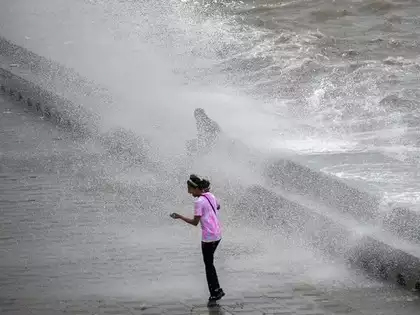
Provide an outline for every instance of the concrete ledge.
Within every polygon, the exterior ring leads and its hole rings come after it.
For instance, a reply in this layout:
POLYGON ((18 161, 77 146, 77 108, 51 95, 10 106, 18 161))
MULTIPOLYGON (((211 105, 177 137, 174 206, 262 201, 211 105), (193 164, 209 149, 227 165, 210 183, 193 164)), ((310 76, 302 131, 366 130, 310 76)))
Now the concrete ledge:
MULTIPOLYGON (((286 198, 280 194, 260 186, 254 186, 246 189, 241 201, 237 202, 237 216, 244 212, 252 218, 246 217, 247 221, 265 228, 281 229, 288 235, 301 237, 305 244, 333 259, 340 258, 348 262, 353 266, 361 269, 377 278, 388 281, 414 291, 420 291, 420 255, 411 254, 376 238, 375 236, 360 236, 357 232, 346 227, 321 214, 313 209, 286 198)), ((317 203, 312 203, 314 208, 318 207, 317 203)))
POLYGON ((0 92, 8 95, 16 101, 19 102, 28 109, 39 114, 42 118, 50 120, 59 125, 64 127, 68 130, 76 133, 83 134, 87 134, 87 128, 80 123, 76 117, 75 111, 77 111, 77 107, 70 102, 52 93, 41 88, 22 76, 18 76, 10 71, 2 65, 0 68, 0 92))
POLYGON ((309 195, 321 201, 325 204, 344 213, 347 213, 364 220, 371 220, 377 218, 378 214, 380 201, 378 197, 351 186, 345 183, 336 177, 333 177, 290 160, 281 159, 271 162, 266 170, 266 175, 269 179, 271 184, 278 186, 290 191, 298 191, 302 194, 309 195))
POLYGON ((352 264, 360 266, 370 274, 374 276, 403 287, 409 290, 420 292, 420 261, 419 257, 411 255, 406 252, 369 237, 364 237, 349 253, 349 257, 352 264))
POLYGON ((384 229, 398 236, 410 241, 420 244, 420 212, 413 209, 408 205, 404 205, 392 204, 384 205, 379 196, 367 191, 362 187, 358 187, 331 175, 326 174, 319 170, 315 170, 311 167, 302 164, 288 159, 278 158, 273 161, 269 162, 265 170, 269 185, 277 186, 284 190, 298 193, 315 199, 320 201, 325 205, 339 211, 344 214, 353 216, 357 220, 363 223, 370 222, 376 224, 382 224, 384 229))
MULTIPOLYGON (((372 237, 357 238, 354 232, 323 215, 319 214, 315 209, 290 199, 287 195, 296 192, 310 196, 313 200, 313 207, 322 207, 320 203, 353 215, 359 219, 376 219, 378 215, 379 203, 377 198, 343 183, 339 180, 289 160, 279 159, 267 168, 267 175, 274 186, 280 186, 284 190, 284 194, 259 186, 248 187, 244 196, 235 210, 250 215, 254 223, 284 230, 288 235, 300 235, 307 244, 333 257, 342 257, 376 275, 402 285, 409 289, 418 289, 420 277, 420 258, 402 251, 372 237)), ((53 122, 67 126, 72 130, 84 134, 89 132, 88 124, 90 117, 85 109, 65 97, 55 93, 53 88, 46 88, 30 71, 30 66, 24 69, 11 66, 10 59, 0 56, 0 89, 11 97, 53 122)), ((4 40, 0 51, 10 51, 5 48, 4 40)), ((49 84, 55 84, 53 79, 49 84)), ((398 212, 396 217, 402 217, 398 212)))
POLYGON ((408 206, 395 207, 388 213, 382 218, 383 225, 387 230, 392 231, 396 235, 407 240, 420 244, 420 213, 418 210, 410 209, 410 206, 406 205, 408 206))
POLYGON ((17 100, 24 101, 29 108, 34 108, 46 118, 51 118, 61 123, 61 119, 81 135, 86 135, 90 132, 97 133, 98 129, 96 123, 99 117, 93 109, 109 104, 112 100, 106 90, 83 78, 72 70, 40 56, 12 43, 0 36, 0 83, 7 89, 7 93, 15 96, 17 100))
POLYGON ((26 72, 26 76, 32 76, 31 80, 36 83, 44 89, 51 91, 75 103, 85 105, 85 110, 100 100, 100 105, 113 102, 107 90, 102 87, 97 85, 81 76, 73 70, 53 61, 38 55, 24 48, 14 44, 0 36, 0 55, 2 58, 1 63, 12 64, 16 66, 8 70, 12 71, 21 69, 21 72, 26 72))

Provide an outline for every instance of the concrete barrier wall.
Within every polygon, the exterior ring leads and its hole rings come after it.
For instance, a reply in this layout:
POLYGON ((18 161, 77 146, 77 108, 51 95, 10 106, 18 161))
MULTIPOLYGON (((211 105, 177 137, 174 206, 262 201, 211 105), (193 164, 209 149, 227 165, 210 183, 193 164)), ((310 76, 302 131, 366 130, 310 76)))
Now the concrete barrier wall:
MULTIPOLYGON (((377 276, 402 285, 410 289, 418 289, 420 285, 420 257, 410 254, 369 236, 359 239, 350 231, 343 226, 303 205, 267 188, 260 186, 253 186, 246 189, 244 197, 236 205, 237 213, 246 213, 256 224, 282 230, 289 235, 298 235, 309 245, 326 255, 343 258, 377 276)), ((0 51, 8 55, 0 55, 0 92, 9 96, 19 103, 55 123, 66 126, 69 130, 83 134, 90 131, 85 123, 89 118, 89 113, 81 106, 57 94, 41 85, 31 69, 53 69, 39 66, 42 59, 29 52, 19 55, 21 64, 17 68, 10 65, 15 59, 9 55, 20 49, 15 46, 8 48, 4 39, 0 51), (25 59, 27 55, 33 62, 33 66, 25 59)), ((294 191, 314 198, 314 206, 319 202, 360 218, 373 219, 378 217, 378 199, 343 183, 336 179, 289 160, 279 159, 267 167, 267 175, 274 184, 289 192, 294 191)), ((57 81, 57 77, 46 85, 48 86, 57 81)), ((52 78, 48 73, 44 78, 52 78)), ((401 215, 397 213, 397 218, 401 215)))
POLYGON ((79 130, 82 134, 86 134, 88 130, 93 133, 98 133, 99 108, 103 110, 107 106, 112 106, 113 101, 109 91, 84 78, 71 69, 63 66, 43 57, 39 56, 28 50, 12 43, 0 36, 0 64, 2 64, 1 78, 3 85, 11 87, 13 93, 17 87, 21 87, 20 95, 27 101, 28 97, 35 103, 46 109, 46 117, 49 110, 55 113, 55 117, 58 112, 68 124, 70 119, 74 130, 79 130))
MULTIPOLYGON (((420 254, 412 254, 397 248, 397 245, 390 245, 372 236, 362 236, 325 216, 316 212, 309 208, 282 196, 261 186, 254 186, 247 189, 241 201, 236 204, 238 213, 250 214, 247 220, 251 220, 253 225, 259 225, 263 228, 270 228, 281 229, 287 234, 301 237, 305 244, 331 258, 339 258, 349 262, 353 266, 361 269, 382 280, 400 285, 410 290, 420 291, 420 254)), ((317 207, 315 202, 312 207, 317 207)))
POLYGON ((87 134, 87 128, 76 118, 84 115, 77 112, 78 107, 67 100, 55 95, 51 92, 41 88, 23 76, 20 76, 9 70, 9 66, 2 65, 0 69, 0 88, 1 92, 6 93, 16 101, 21 103, 27 109, 35 112, 45 119, 50 120, 72 132, 79 134, 87 134))
POLYGON ((0 56, 5 59, 10 64, 18 66, 10 70, 13 72, 20 70, 27 71, 26 76, 32 76, 31 80, 36 83, 41 87, 80 105, 84 104, 85 110, 97 103, 102 107, 106 104, 112 104, 112 98, 109 92, 104 88, 83 77, 73 70, 69 68, 34 53, 24 48, 14 44, 0 36, 0 56))
POLYGON ((410 208, 410 205, 384 205, 380 197, 371 192, 367 192, 364 188, 349 184, 337 177, 326 174, 320 171, 289 159, 276 158, 274 161, 269 162, 266 168, 266 177, 270 185, 277 186, 287 191, 295 191, 320 201, 327 206, 339 211, 344 214, 353 216, 356 219, 363 223, 367 223, 382 224, 383 228, 397 236, 420 245, 420 212, 410 208))
POLYGON ((382 221, 384 228, 392 232, 396 235, 407 240, 420 244, 420 212, 414 209, 410 209, 410 205, 405 205, 407 206, 393 207, 391 211, 383 216, 382 221))
POLYGON ((373 220, 377 218, 379 209, 380 199, 376 196, 367 193, 359 189, 357 189, 343 182, 338 178, 326 174, 290 160, 281 159, 277 159, 268 165, 266 171, 266 175, 270 180, 271 184, 279 186, 287 190, 298 191, 302 194, 308 195, 320 200, 325 204, 344 213, 352 215, 363 220, 373 220))

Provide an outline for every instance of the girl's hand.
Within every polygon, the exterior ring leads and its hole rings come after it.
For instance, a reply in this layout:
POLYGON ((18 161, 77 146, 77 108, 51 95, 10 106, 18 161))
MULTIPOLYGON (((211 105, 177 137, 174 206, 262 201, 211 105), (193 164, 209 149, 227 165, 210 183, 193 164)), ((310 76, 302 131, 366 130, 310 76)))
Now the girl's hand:
POLYGON ((173 213, 169 215, 174 219, 179 219, 181 216, 180 215, 176 213, 173 213))

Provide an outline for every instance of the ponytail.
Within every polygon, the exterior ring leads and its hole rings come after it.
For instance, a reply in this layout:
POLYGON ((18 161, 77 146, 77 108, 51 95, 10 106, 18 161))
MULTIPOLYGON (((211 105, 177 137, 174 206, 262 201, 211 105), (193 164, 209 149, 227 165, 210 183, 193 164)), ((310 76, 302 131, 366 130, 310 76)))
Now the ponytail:
POLYGON ((188 180, 187 183, 190 187, 194 188, 198 188, 204 191, 208 192, 210 189, 210 182, 206 179, 202 179, 196 175, 194 174, 192 174, 188 180))

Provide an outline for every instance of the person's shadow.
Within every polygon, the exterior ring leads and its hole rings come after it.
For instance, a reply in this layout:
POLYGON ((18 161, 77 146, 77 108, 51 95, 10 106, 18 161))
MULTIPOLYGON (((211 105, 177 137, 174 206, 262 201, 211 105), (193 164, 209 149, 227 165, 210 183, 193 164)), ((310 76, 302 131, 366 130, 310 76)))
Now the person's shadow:
POLYGON ((217 301, 209 301, 207 305, 208 311, 209 313, 207 314, 212 315, 219 315, 226 314, 226 311, 222 309, 222 308, 218 303, 217 301))

